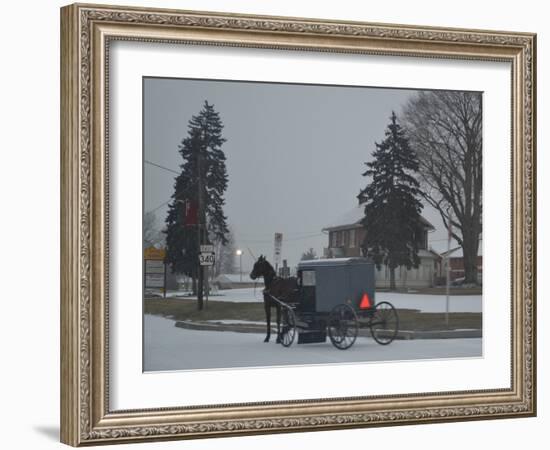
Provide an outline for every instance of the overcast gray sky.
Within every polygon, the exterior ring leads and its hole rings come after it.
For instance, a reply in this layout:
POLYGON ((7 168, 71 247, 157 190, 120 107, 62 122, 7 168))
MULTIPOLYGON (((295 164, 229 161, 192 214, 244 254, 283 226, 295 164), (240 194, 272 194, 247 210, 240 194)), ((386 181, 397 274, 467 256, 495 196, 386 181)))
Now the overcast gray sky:
MULTIPOLYGON (((362 174, 374 148, 374 143, 382 140, 392 109, 399 116, 402 107, 416 91, 395 89, 176 79, 146 78, 144 82, 144 159, 177 171, 182 161, 177 146, 187 134, 187 125, 192 115, 197 114, 206 99, 219 112, 224 125, 223 135, 227 140, 223 147, 226 156, 229 181, 226 197, 225 214, 234 233, 236 246, 243 249, 243 270, 250 270, 252 263, 247 247, 257 256, 264 253, 273 262, 273 241, 275 231, 284 234, 282 256, 293 267, 310 246, 321 256, 329 238, 321 229, 357 205, 356 195, 368 180, 362 174)), ((163 226, 167 210, 167 202, 173 192, 175 174, 145 163, 144 168, 144 212, 156 210, 159 227, 163 226)), ((446 235, 434 210, 425 209, 423 215, 438 228, 429 238, 440 247, 446 235)))

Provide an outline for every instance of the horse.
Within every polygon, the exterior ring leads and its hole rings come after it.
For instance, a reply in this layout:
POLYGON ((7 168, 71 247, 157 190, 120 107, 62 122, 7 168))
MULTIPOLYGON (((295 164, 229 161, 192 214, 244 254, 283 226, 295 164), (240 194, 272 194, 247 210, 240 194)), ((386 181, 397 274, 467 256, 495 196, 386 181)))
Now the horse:
POLYGON ((270 298, 272 296, 283 301, 288 300, 293 292, 298 288, 297 279, 294 277, 287 278, 277 277, 274 269, 264 256, 260 255, 257 261, 256 261, 250 274, 250 278, 254 280, 260 277, 264 277, 264 282, 265 288, 263 292, 264 307, 266 315, 267 334, 263 342, 269 342, 271 333, 271 308, 276 307, 277 333, 277 343, 281 342, 280 330, 281 312, 281 306, 270 298))

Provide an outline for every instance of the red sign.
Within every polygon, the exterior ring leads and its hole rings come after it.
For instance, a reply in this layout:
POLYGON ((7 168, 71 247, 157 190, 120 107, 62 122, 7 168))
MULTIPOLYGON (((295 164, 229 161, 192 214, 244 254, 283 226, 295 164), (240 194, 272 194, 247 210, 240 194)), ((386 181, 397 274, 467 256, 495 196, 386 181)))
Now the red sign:
POLYGON ((186 200, 184 204, 185 212, 184 226, 189 226, 198 225, 198 207, 197 203, 192 200, 186 200))

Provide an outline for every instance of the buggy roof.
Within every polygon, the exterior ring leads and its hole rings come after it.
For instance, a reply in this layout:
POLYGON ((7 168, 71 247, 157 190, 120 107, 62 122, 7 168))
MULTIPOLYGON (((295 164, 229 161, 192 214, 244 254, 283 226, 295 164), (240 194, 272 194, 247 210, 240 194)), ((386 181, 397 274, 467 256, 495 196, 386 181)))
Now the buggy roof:
POLYGON ((332 258, 326 259, 306 260, 298 262, 298 269, 333 266, 351 265, 360 264, 373 264, 370 260, 366 258, 356 257, 349 257, 347 258, 332 258))

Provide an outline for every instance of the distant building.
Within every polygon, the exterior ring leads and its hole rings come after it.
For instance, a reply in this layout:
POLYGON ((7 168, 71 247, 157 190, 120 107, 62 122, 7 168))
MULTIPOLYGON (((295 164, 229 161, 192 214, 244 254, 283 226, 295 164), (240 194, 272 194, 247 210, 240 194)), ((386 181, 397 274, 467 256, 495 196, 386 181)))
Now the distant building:
MULTIPOLYGON (((361 246, 367 232, 361 222, 364 217, 364 204, 359 204, 332 223, 322 229, 328 233, 328 246, 324 252, 324 256, 329 258, 363 256, 361 246)), ((434 230, 433 225, 421 216, 424 227, 423 233, 419 240, 419 254, 420 262, 419 267, 408 270, 404 267, 395 268, 395 280, 397 288, 420 287, 433 286, 439 267, 439 255, 428 249, 428 232, 434 230)), ((376 270, 375 278, 377 287, 389 287, 390 281, 390 272, 388 267, 383 265, 380 270, 376 270)))
POLYGON ((220 289, 227 289, 244 288, 257 286, 259 285, 263 290, 263 279, 257 280, 251 279, 248 273, 243 275, 237 274, 221 274, 216 277, 212 282, 220 289))

